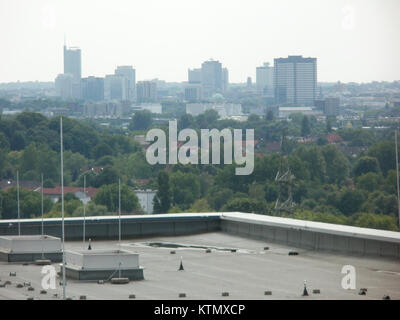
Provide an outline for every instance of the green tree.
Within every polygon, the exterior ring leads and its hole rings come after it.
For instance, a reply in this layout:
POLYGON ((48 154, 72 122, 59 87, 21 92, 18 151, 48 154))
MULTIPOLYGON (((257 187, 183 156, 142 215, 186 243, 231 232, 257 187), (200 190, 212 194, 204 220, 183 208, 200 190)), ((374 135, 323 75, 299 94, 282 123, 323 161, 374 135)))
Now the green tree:
POLYGON ((378 229, 386 230, 397 231, 399 230, 396 223, 396 218, 389 216, 380 214, 364 213, 360 215, 359 215, 356 220, 355 219, 354 225, 360 227, 378 229))
POLYGON ((171 206, 171 193, 169 179, 169 175, 165 171, 161 171, 158 175, 158 190, 154 199, 154 212, 157 213, 167 213, 169 210, 171 206))
POLYGON ((356 185, 358 189, 367 190, 365 191, 371 192, 375 190, 379 189, 380 185, 382 184, 383 180, 382 176, 376 173, 372 172, 368 172, 368 173, 358 176, 356 180, 356 185))
POLYGON ((340 202, 338 206, 339 210, 346 215, 350 215, 359 211, 360 208, 365 199, 363 194, 360 190, 345 189, 341 194, 340 202))
POLYGON ((200 196, 200 184, 198 179, 196 175, 190 172, 186 173, 179 171, 171 174, 170 180, 172 197, 172 203, 181 207, 182 209, 187 210, 200 196))
MULTIPOLYGON (((118 212, 119 207, 118 190, 118 184, 113 184, 109 185, 104 185, 98 190, 94 199, 95 204, 100 205, 106 206, 109 212, 118 212)), ((131 188, 126 185, 121 185, 121 211, 125 213, 131 213, 136 211, 139 207, 139 202, 137 197, 131 188)))
POLYGON ((346 157, 336 146, 332 145, 327 145, 322 148, 322 151, 326 165, 326 174, 328 178, 328 183, 335 183, 339 184, 346 178, 349 176, 350 167, 350 163, 346 157))
POLYGON ((270 122, 274 120, 274 114, 272 110, 270 108, 267 112, 266 116, 266 120, 270 122))
POLYGON ((207 200, 203 198, 204 199, 199 199, 195 201, 192 205, 187 211, 190 212, 194 213, 207 212, 211 212, 213 211, 209 205, 208 201, 207 200))
POLYGON ((230 200, 233 196, 233 191, 231 190, 232 189, 215 187, 211 190, 210 191, 207 197, 208 201, 212 208, 213 208, 217 211, 219 211, 224 204, 230 200))
POLYGON ((358 159, 355 164, 354 167, 353 171, 355 176, 357 177, 370 172, 374 173, 378 173, 380 172, 379 165, 377 158, 368 156, 363 156, 358 159))
POLYGON ((152 114, 151 112, 147 110, 142 110, 144 111, 137 111, 132 118, 132 120, 129 126, 130 131, 131 130, 147 130, 152 124, 152 114))
MULTIPOLYGON (((94 201, 90 201, 86 206, 85 211, 85 215, 88 216, 104 216, 108 214, 107 207, 102 205, 96 205, 94 201)), ((77 208, 76 208, 72 215, 72 216, 77 217, 82 217, 83 215, 83 204, 82 204, 77 208)))
POLYGON ((371 147, 368 152, 368 155, 377 159, 378 159, 380 169, 381 169, 384 175, 386 175, 388 171, 396 168, 395 155, 395 146, 394 142, 390 141, 381 141, 371 147))
POLYGON ((223 206, 221 210, 224 212, 243 212, 248 213, 267 214, 268 210, 268 208, 267 204, 264 200, 260 200, 248 198, 236 198, 231 200, 223 206))
POLYGON ((308 116, 305 115, 302 120, 301 127, 301 135, 304 137, 308 136, 311 132, 310 122, 308 116))

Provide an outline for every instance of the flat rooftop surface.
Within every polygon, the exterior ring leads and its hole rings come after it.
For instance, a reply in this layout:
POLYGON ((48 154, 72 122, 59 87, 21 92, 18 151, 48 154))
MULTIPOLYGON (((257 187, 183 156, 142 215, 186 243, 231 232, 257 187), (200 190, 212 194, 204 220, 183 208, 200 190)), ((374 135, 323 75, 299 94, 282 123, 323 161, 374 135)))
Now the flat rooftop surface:
MULTIPOLYGON (((77 300, 82 295, 86 295, 87 299, 128 299, 132 293, 139 299, 183 299, 178 297, 179 293, 186 293, 186 299, 224 299, 242 300, 247 299, 307 299, 381 299, 385 295, 389 295, 391 299, 400 299, 400 261, 393 259, 350 256, 311 251, 216 232, 185 236, 167 237, 153 237, 145 239, 124 240, 121 244, 123 250, 139 253, 139 261, 144 270, 145 281, 133 281, 124 285, 117 285, 109 283, 101 284, 71 280, 67 280, 67 296, 77 300), (356 290, 344 290, 341 285, 344 276, 341 272, 344 265, 353 265, 356 270, 356 290), (308 297, 302 297, 304 281, 307 280, 308 297), (368 288, 367 294, 363 296, 358 294, 360 288, 368 288), (178 271, 182 256, 184 271, 178 271), (319 289, 321 294, 313 294, 312 289, 319 289), (229 292, 229 297, 222 297, 221 292, 229 292), (288 255, 289 251, 297 251, 298 255, 288 255), (270 296, 263 295, 266 290, 273 292, 270 296), (207 247, 211 247, 211 253, 206 253, 207 247), (237 252, 231 252, 230 248, 236 248, 237 252)), ((40 294, 42 277, 41 270, 43 266, 0 263, 0 283, 9 280, 12 284, 0 289, 0 299, 24 299, 31 297, 38 299, 61 299, 62 289, 57 278, 57 289, 47 290, 47 294, 40 294), (17 288, 15 284, 29 282, 36 290, 28 292, 27 287, 17 288), (15 277, 8 276, 10 272, 17 272, 15 277), (54 297, 55 292, 59 297, 54 297)), ((93 249, 118 249, 118 241, 92 241, 91 245, 93 249)), ((82 242, 66 242, 66 249, 77 250, 84 248, 82 242)), ((53 264, 59 272, 59 264, 53 264)))

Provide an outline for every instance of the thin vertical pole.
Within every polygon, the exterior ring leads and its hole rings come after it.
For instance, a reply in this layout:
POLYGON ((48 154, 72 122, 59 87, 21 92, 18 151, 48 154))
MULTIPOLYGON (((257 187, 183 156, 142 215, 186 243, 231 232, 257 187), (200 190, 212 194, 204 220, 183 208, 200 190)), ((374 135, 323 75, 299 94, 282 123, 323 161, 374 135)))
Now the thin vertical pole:
POLYGON ((396 127, 395 136, 395 143, 396 165, 396 169, 397 187, 397 191, 398 209, 398 222, 400 228, 400 198, 399 179, 399 174, 398 155, 398 132, 396 127))
POLYGON ((120 178, 119 180, 118 196, 119 206, 119 246, 121 242, 121 193, 120 178))
MULTIPOLYGON (((83 207, 83 213, 84 217, 83 224, 83 244, 85 247, 85 226, 86 220, 85 222, 86 216, 86 203, 84 200, 83 207)), ((84 195, 86 198, 86 173, 84 176, 84 195)))
POLYGON ((44 246, 43 242, 44 240, 44 221, 43 217, 44 209, 43 192, 43 173, 41 173, 41 219, 41 228, 42 246, 42 259, 44 259, 44 246))
POLYGON ((65 244, 64 223, 64 189, 63 168, 63 132, 62 117, 60 117, 60 141, 61 167, 61 188, 62 210, 62 267, 63 289, 63 298, 65 301, 66 297, 66 286, 65 265, 65 244))
MULTIPOLYGON (((119 253, 118 251, 119 257, 121 254, 120 250, 121 242, 121 188, 120 177, 119 180, 118 196, 119 206, 119 253)), ((119 278, 121 278, 121 261, 119 261, 119 278)))
POLYGON ((43 191, 43 172, 41 175, 41 215, 42 219, 41 224, 41 232, 42 238, 44 235, 44 222, 43 218, 44 210, 43 191))
POLYGON ((17 206, 18 222, 18 233, 19 237, 21 235, 20 224, 20 206, 19 189, 19 172, 17 169, 17 206))

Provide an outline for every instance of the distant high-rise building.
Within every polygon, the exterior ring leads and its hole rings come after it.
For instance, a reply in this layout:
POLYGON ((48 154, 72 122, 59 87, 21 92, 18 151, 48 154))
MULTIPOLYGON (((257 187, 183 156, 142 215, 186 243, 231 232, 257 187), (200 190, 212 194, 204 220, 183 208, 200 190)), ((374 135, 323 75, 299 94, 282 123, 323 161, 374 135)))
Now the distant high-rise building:
POLYGON ((81 50, 76 47, 72 47, 68 48, 65 44, 64 47, 64 74, 68 74, 72 75, 73 79, 72 88, 72 98, 80 98, 81 90, 81 50))
POLYGON ((55 86, 56 92, 59 97, 64 100, 68 100, 73 98, 73 85, 74 81, 73 80, 73 76, 70 74, 59 74, 55 80, 55 86))
POLYGON ((251 77, 247 77, 247 88, 249 88, 249 90, 252 86, 252 78, 251 77))
POLYGON ((324 103, 324 114, 327 116, 335 116, 339 115, 340 98, 330 97, 326 97, 324 103))
POLYGON ((202 89, 200 84, 188 84, 185 88, 185 100, 189 102, 193 102, 200 101, 202 97, 201 90, 202 89))
POLYGON ((137 83, 137 101, 138 103, 147 102, 153 102, 157 101, 157 83, 154 81, 140 81, 138 82, 137 83))
POLYGON ((81 81, 82 95, 82 99, 86 101, 103 101, 104 99, 104 78, 100 78, 91 76, 87 78, 83 78, 81 81))
POLYGON ((188 69, 188 82, 191 84, 200 84, 201 82, 201 69, 188 69))
POLYGON ((106 75, 105 79, 104 80, 104 100, 115 100, 124 101, 129 99, 129 82, 127 78, 125 76, 112 74, 114 75, 106 75))
POLYGON ((136 70, 131 66, 118 66, 116 70, 115 71, 115 75, 124 76, 128 81, 128 100, 132 100, 135 98, 136 88, 136 70))
POLYGON ((258 93, 262 94, 263 95, 272 96, 274 90, 273 86, 274 72, 274 68, 270 66, 269 67, 269 63, 264 63, 264 65, 256 68, 256 85, 258 93))
POLYGON ((203 95, 206 98, 210 98, 213 94, 218 93, 223 93, 222 84, 222 64, 218 61, 210 60, 202 63, 201 74, 201 80, 203 95))
POLYGON ((229 85, 229 72, 227 68, 223 68, 222 71, 222 92, 225 93, 227 92, 229 85))
POLYGON ((274 90, 275 102, 278 104, 313 105, 317 94, 317 58, 304 58, 301 56, 290 56, 287 58, 280 58, 274 59, 274 90))

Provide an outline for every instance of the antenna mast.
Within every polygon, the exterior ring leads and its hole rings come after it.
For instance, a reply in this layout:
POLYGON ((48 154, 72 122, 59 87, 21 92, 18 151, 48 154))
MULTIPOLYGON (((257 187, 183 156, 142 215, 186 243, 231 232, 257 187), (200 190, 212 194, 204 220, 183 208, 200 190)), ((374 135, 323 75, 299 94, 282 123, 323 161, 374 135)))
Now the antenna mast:
POLYGON ((279 212, 279 214, 283 211, 291 212, 296 204, 293 202, 292 191, 293 181, 295 177, 291 172, 290 167, 288 162, 288 158, 287 141, 285 128, 282 132, 280 163, 280 166, 276 176, 275 181, 278 185, 278 196, 275 205, 274 209, 279 212))

